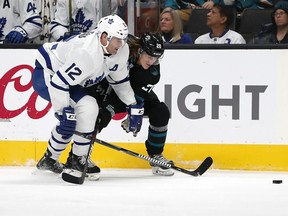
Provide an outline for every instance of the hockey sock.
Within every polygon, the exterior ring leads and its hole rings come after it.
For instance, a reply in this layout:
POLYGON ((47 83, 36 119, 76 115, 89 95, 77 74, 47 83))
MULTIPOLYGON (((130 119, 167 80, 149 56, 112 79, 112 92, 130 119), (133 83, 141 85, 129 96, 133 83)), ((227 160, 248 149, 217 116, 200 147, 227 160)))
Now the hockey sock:
POLYGON ((166 130, 159 130, 160 128, 155 127, 151 128, 151 126, 150 125, 148 132, 148 138, 145 143, 147 151, 149 155, 160 154, 163 152, 164 147, 166 139, 167 133, 167 128, 164 129, 166 130))

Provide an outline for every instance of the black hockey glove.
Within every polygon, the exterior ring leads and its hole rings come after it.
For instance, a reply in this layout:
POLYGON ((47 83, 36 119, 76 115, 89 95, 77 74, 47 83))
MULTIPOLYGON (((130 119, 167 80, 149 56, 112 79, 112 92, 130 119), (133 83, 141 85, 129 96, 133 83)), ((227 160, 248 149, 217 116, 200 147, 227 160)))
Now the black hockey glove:
POLYGON ((126 119, 121 122, 121 126, 127 133, 132 132, 134 137, 136 137, 138 132, 140 131, 142 124, 143 117, 144 111, 143 104, 137 104, 133 105, 129 105, 127 108, 128 115, 127 119, 126 119))
POLYGON ((112 118, 112 116, 110 112, 104 108, 100 108, 99 111, 99 115, 98 113, 96 124, 96 128, 99 134, 102 130, 102 129, 107 127, 112 118))
POLYGON ((26 31, 22 27, 18 26, 15 27, 7 34, 5 38, 4 43, 12 43, 16 44, 19 43, 23 43, 27 41, 28 39, 28 35, 26 31))
POLYGON ((73 108, 69 106, 70 107, 67 107, 63 108, 63 113, 64 114, 60 115, 57 113, 55 113, 56 118, 59 120, 59 125, 56 126, 56 131, 63 136, 61 137, 66 140, 72 137, 75 131, 76 127, 76 115, 73 108))

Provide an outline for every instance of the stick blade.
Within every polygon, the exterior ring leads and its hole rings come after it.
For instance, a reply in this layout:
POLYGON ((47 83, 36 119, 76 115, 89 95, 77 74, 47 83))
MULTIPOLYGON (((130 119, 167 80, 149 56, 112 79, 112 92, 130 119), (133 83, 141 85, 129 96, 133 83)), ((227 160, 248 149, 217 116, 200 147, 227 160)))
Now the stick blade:
POLYGON ((202 163, 194 172, 197 173, 198 176, 200 176, 204 174, 210 167, 213 163, 213 161, 212 157, 207 157, 202 163))
POLYGON ((63 172, 61 176, 64 181, 71 183, 80 185, 84 183, 85 176, 83 177, 82 175, 78 177, 79 176, 72 175, 72 173, 63 172))

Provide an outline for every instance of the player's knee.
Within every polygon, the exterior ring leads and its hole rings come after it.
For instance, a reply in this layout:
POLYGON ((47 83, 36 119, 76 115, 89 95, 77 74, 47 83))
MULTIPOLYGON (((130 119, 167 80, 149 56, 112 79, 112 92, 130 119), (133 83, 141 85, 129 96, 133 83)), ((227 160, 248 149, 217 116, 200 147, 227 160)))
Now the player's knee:
POLYGON ((95 98, 94 98, 90 96, 86 95, 77 102, 75 106, 75 110, 77 121, 76 130, 78 130, 81 132, 89 133, 95 130, 94 129, 94 128, 96 120, 99 110, 98 105, 95 98))
POLYGON ((156 126, 166 126, 168 124, 170 116, 170 112, 166 104, 162 102, 158 104, 160 105, 155 106, 155 107, 151 113, 149 117, 150 124, 156 126))

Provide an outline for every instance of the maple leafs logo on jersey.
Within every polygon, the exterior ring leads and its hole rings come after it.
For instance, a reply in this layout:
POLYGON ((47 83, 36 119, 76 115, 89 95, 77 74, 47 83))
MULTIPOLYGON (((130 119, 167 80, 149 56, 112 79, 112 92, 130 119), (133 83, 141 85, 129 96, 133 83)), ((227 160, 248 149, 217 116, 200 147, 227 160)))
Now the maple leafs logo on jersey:
POLYGON ((108 24, 110 24, 114 23, 114 20, 112 18, 108 20, 108 24))
POLYGON ((90 19, 86 20, 84 19, 86 18, 84 12, 83 13, 82 9, 79 9, 76 15, 75 19, 76 20, 72 19, 72 31, 75 32, 87 32, 92 25, 93 24, 93 20, 90 19))
POLYGON ((0 18, 0 38, 2 38, 4 36, 3 31, 4 28, 6 24, 7 20, 5 17, 1 17, 3 18, 0 18))
POLYGON ((82 86, 87 87, 94 85, 98 83, 102 80, 103 80, 104 76, 105 78, 104 72, 99 76, 94 79, 96 80, 91 79, 87 79, 84 84, 84 85, 82 86))

